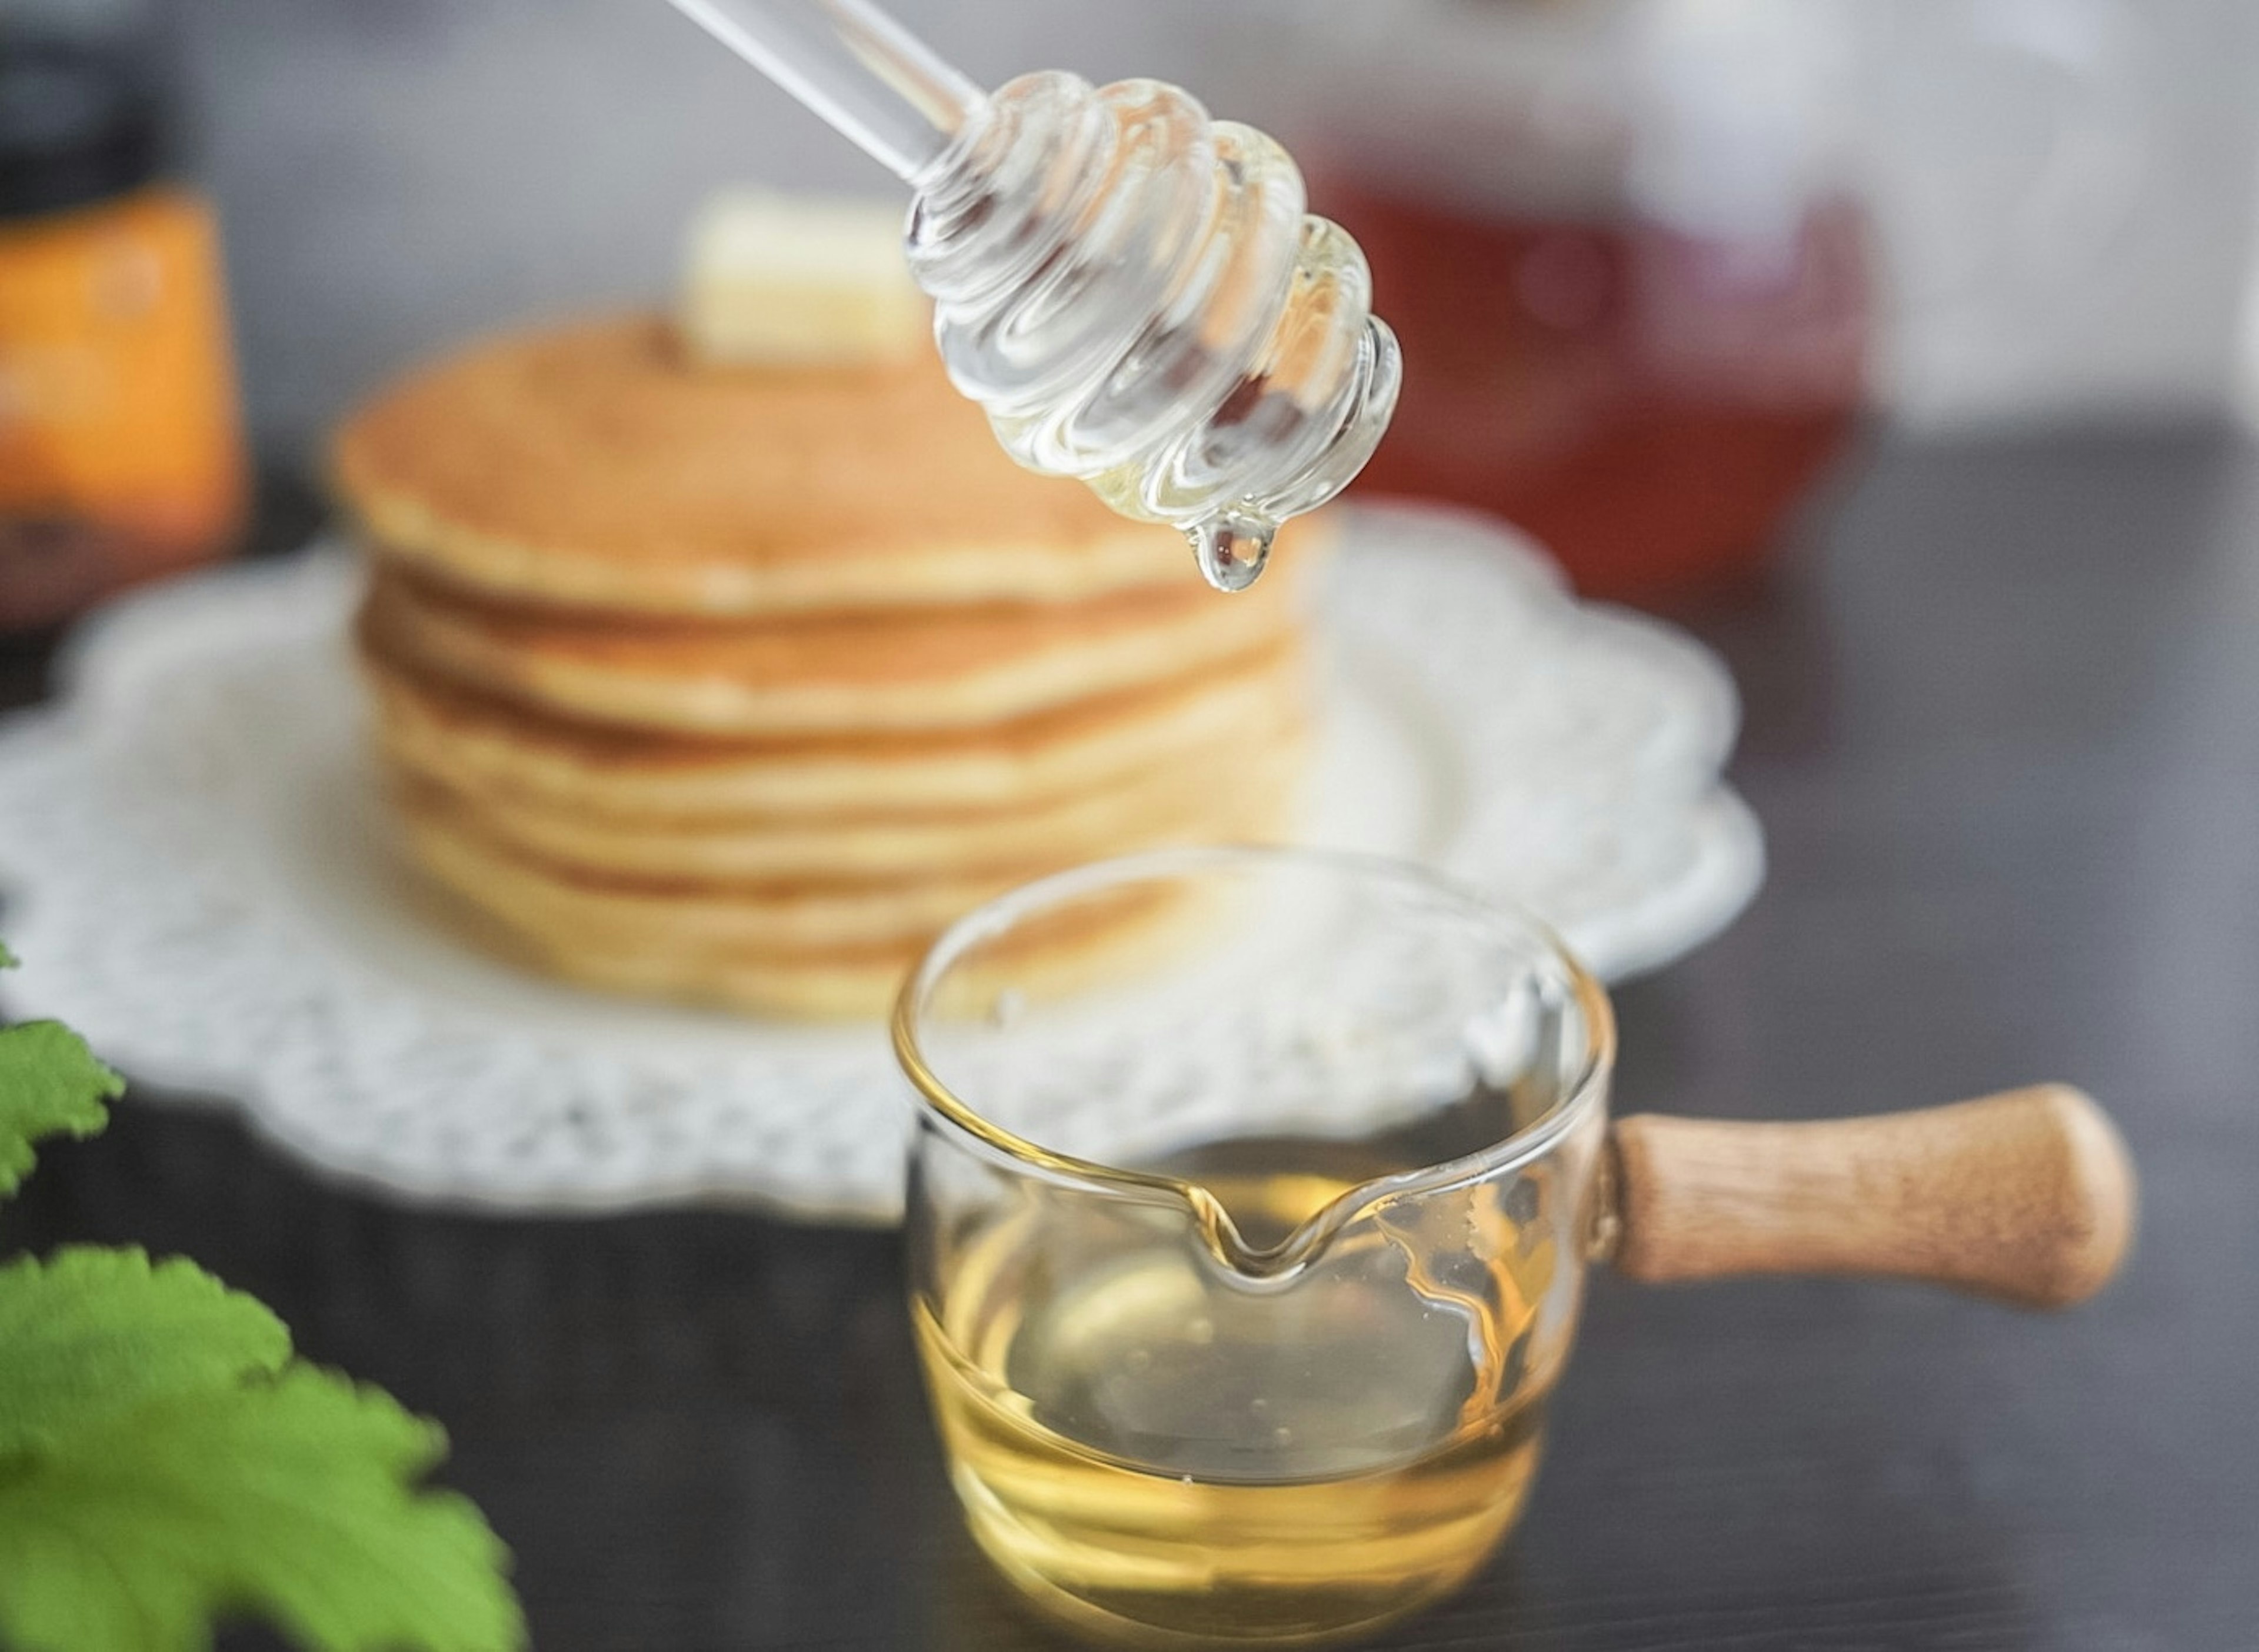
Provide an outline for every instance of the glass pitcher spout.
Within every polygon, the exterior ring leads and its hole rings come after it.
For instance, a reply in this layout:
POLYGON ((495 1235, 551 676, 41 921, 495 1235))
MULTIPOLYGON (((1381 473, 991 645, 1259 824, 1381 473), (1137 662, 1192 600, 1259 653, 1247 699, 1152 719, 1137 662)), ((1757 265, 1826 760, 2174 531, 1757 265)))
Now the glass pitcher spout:
MULTIPOLYGON (((1429 1202, 1466 1203, 1476 1189, 1512 1175, 1516 1167, 1549 1150, 1561 1131, 1549 1129, 1495 1144, 1499 1157, 1479 1152, 1463 1161, 1392 1171, 1346 1187, 1307 1164, 1311 1143, 1291 1143, 1275 1168, 1228 1179, 1217 1190, 1196 1181, 1167 1180, 1171 1191, 1189 1210, 1192 1226, 1212 1264, 1231 1281, 1246 1289, 1283 1289, 1322 1264, 1329 1248, 1368 1223, 1416 1247, 1428 1240, 1422 1212, 1429 1202), (1244 1230, 1235 1208, 1249 1216, 1251 1231, 1244 1230), (1293 1224, 1281 1234, 1277 1224, 1290 1220, 1293 1224)), ((1604 1228, 1609 1220, 1604 1200, 1586 1214, 1586 1234, 1604 1228)), ((1484 1235, 1462 1232, 1445 1243, 1479 1243, 1484 1235)), ((1589 1236, 1577 1249, 1588 1258, 1594 1253, 1589 1236)), ((1594 1186, 1604 1194, 1609 1179, 1602 1174, 1594 1186)), ((1575 1122, 1564 1116, 1558 1121, 1563 1129, 1575 1122)), ((1500 1212, 1509 1224, 1513 1212, 1500 1212)))
MULTIPOLYGON (((1228 1279, 1247 1290, 1277 1290, 1290 1286, 1317 1263, 1337 1235, 1371 1206, 1388 1196, 1385 1186, 1397 1178, 1393 1177, 1331 1194, 1322 1206, 1301 1218, 1284 1236, 1264 1243, 1249 1239, 1223 1197, 1201 1184, 1179 1184, 1179 1192, 1191 1213, 1193 1226, 1212 1264, 1228 1279)), ((1265 1178, 1275 1200, 1290 1207, 1297 1197, 1322 1190, 1324 1184, 1318 1178, 1289 1171, 1265 1178)))

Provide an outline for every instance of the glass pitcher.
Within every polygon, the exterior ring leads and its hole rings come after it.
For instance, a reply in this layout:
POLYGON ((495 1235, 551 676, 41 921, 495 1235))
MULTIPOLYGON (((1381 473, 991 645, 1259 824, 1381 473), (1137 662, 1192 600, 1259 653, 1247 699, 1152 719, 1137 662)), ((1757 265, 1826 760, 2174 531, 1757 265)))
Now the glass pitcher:
POLYGON ((905 989, 894 1029, 898 1054, 921 1095, 907 1212, 916 1333, 953 1478, 976 1540, 1013 1583, 1050 1613, 1088 1632, 1148 1646, 1305 1642, 1359 1633, 1447 1592, 1480 1564, 1520 1515, 1542 1450, 1545 1404, 1569 1354, 1587 1262, 1608 1254, 1639 1278, 1803 1267, 1909 1273, 2045 1302, 2074 1300, 2106 1279, 2124 1244, 2131 1188, 2113 1134, 2084 1097, 2056 1089, 1882 1120, 1771 1127, 1607 1118, 1614 1033, 1605 993, 1538 922, 1395 863, 1299 851, 1191 849, 1143 855, 1051 878, 976 911, 945 936, 905 989), (1842 1214, 1863 1177, 1884 1191, 1860 1217, 1842 1214))

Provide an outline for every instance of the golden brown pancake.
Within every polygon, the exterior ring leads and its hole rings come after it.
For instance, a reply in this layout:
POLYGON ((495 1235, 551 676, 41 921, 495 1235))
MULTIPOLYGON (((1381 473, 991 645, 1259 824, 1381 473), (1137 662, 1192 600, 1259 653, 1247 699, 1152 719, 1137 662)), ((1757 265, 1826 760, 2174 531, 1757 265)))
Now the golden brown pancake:
POLYGON ((1305 714, 1307 667, 1299 644, 1288 640, 1220 663, 1196 676, 990 727, 944 734, 846 735, 754 741, 677 737, 568 723, 444 682, 369 645, 361 650, 383 748, 403 768, 464 793, 526 799, 555 808, 627 818, 916 816, 1010 808, 1063 800, 1165 763, 1200 764, 1218 750, 1236 750, 1305 714))
POLYGON ((664 321, 631 316, 499 337, 407 374, 356 412, 341 429, 332 454, 336 485, 369 541, 385 555, 430 576, 515 601, 654 615, 738 616, 949 603, 1075 601, 1139 587, 1197 585, 1189 551, 1171 529, 1119 517, 1079 482, 1024 472, 1002 452, 982 413, 953 389, 932 352, 894 365, 717 368, 689 361, 664 321))
MULTIPOLYGON (((883 1014, 902 975, 941 928, 980 902, 1057 867, 1047 863, 979 870, 957 878, 879 882, 712 884, 609 879, 547 866, 491 839, 442 798, 410 788, 400 811, 417 860, 441 884, 498 923, 544 970, 612 991, 791 1015, 850 1016, 883 1014)), ((1286 814, 1276 795, 1243 801, 1246 813, 1208 836, 1251 842, 1277 837, 1286 814)), ((1107 956, 1122 937, 1107 931, 1051 937, 1051 965, 1068 972, 1107 956)))
POLYGON ((1297 613, 1293 580, 1278 574, 1247 594, 1225 598, 1196 584, 1153 587, 1078 603, 812 615, 723 623, 653 622, 477 603, 394 573, 379 572, 365 609, 364 632, 379 654, 412 662, 424 671, 567 719, 681 734, 752 737, 973 729, 1057 710, 1089 699, 1179 680, 1291 636, 1297 613))
POLYGON ((1190 834, 1245 815, 1247 798, 1269 799, 1289 791, 1301 770, 1301 730, 1283 720, 1196 764, 1173 763, 1127 777, 1108 787, 1054 801, 1011 808, 928 815, 710 818, 687 822, 630 819, 554 807, 518 795, 447 792, 451 803, 489 839, 552 866, 601 875, 713 881, 843 879, 953 878, 968 866, 1072 863, 1103 858, 1130 845, 1190 834))
MULTIPOLYGON (((611 989, 798 1015, 877 1014, 929 938, 965 909, 1037 874, 1158 843, 1274 837, 1290 812, 1308 723, 1295 548, 1257 591, 1226 599, 1202 587, 1174 532, 1117 517, 1080 484, 1019 471, 928 354, 899 365, 716 367, 687 360, 664 323, 631 317, 499 338, 407 376, 355 414, 338 438, 335 475, 377 565, 360 631, 381 742, 414 856, 542 969, 611 989)), ((1030 941, 1065 972, 1119 951, 1129 915, 1030 941)))

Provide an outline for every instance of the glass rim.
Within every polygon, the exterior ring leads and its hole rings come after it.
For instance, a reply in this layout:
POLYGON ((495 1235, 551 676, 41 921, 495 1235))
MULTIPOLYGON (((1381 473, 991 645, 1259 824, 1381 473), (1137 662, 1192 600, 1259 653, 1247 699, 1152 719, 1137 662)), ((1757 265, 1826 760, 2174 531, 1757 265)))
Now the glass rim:
POLYGON ((936 985, 974 948, 1008 932, 1035 913, 1100 889, 1215 872, 1299 866, 1340 879, 1384 881, 1454 901, 1486 919, 1507 924, 1540 944, 1549 962, 1559 969, 1582 1013, 1585 1046, 1581 1068, 1562 1095, 1536 1118, 1495 1142, 1459 1157, 1377 1178, 1341 1194, 1326 1207, 1329 1232, 1381 1197, 1429 1192, 1498 1174, 1543 1157, 1602 1101, 1616 1057, 1616 1027, 1607 993, 1550 925, 1516 903, 1485 894, 1416 864, 1376 854, 1293 847, 1221 845, 1163 848, 1105 859, 1035 879, 983 902, 955 921, 937 936, 903 982, 890 1020, 893 1052, 928 1114, 1010 1164, 1116 1194, 1140 1193, 1187 1203, 1206 1225, 1222 1216, 1206 1191, 1183 1178, 1103 1164, 1054 1150, 1008 1129, 955 1093, 933 1069, 920 1043, 919 1028, 936 985))

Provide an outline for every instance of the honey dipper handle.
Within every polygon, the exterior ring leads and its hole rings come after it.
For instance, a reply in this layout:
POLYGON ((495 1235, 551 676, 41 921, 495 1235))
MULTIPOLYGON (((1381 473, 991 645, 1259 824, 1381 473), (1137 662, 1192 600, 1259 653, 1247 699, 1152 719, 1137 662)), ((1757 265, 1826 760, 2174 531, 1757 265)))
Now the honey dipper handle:
POLYGON ((2135 1174, 2118 1132, 2092 1099, 2069 1086, 2044 1085, 1937 1108, 1821 1122, 1758 1123, 1639 1115, 1621 1120, 1613 1130, 1616 1266, 1644 1281, 1692 1280, 1747 1273, 1825 1272, 1900 1277, 1945 1284, 2035 1307, 2064 1307, 2089 1297, 2112 1277, 2128 1245, 2135 1208, 2135 1174))
POLYGON ((980 89, 872 0, 673 0, 677 9, 761 71, 901 179, 914 183, 934 166, 983 100, 980 89))

